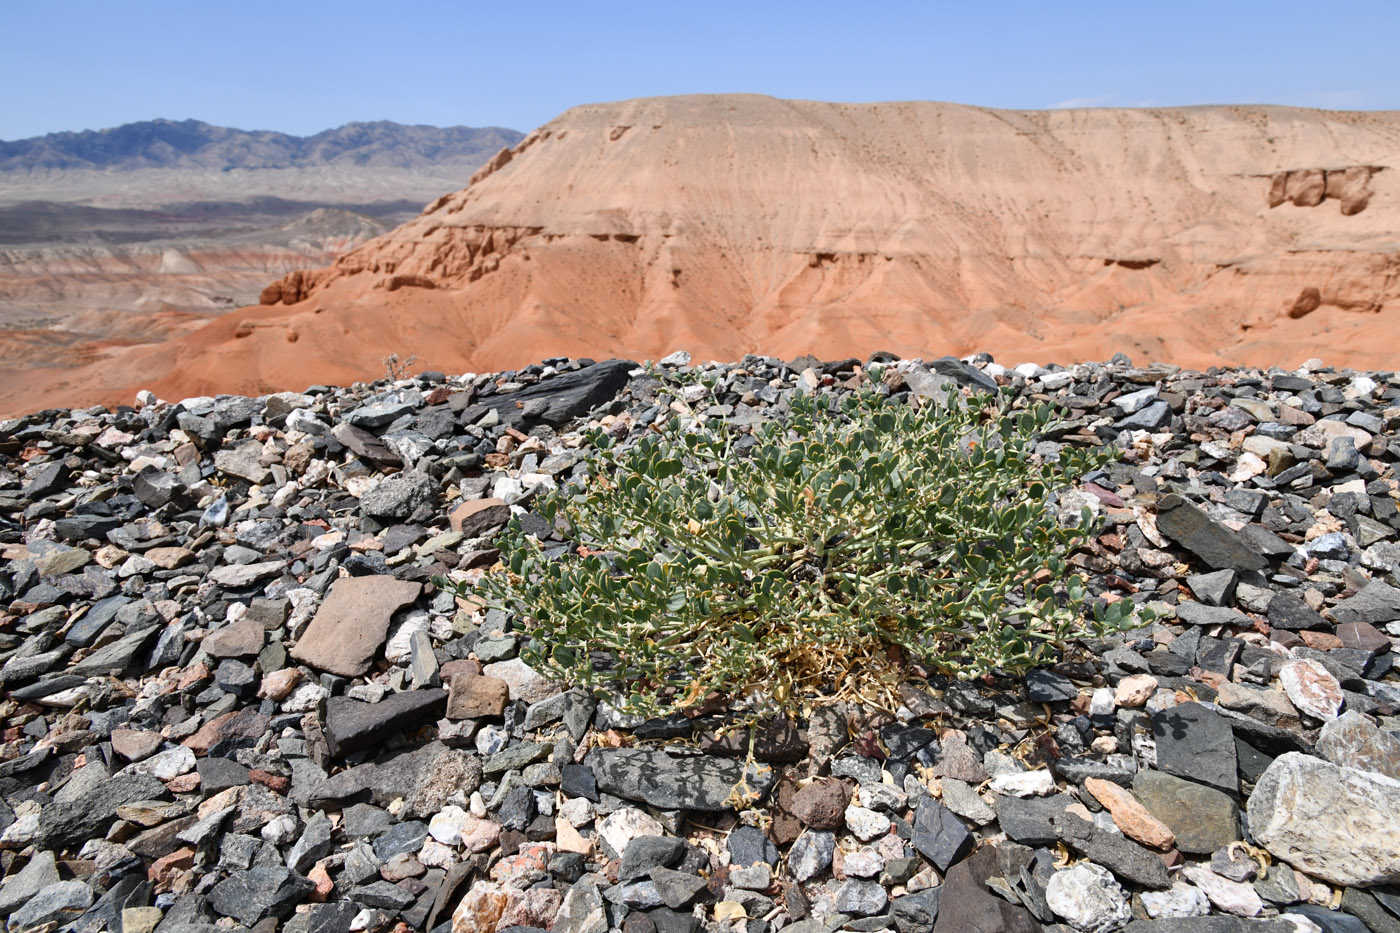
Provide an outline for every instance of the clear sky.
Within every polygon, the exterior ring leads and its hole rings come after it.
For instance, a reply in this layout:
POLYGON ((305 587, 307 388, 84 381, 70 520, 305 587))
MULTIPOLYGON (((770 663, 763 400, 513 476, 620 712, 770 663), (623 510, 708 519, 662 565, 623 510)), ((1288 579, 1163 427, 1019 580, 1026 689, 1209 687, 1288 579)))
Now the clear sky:
POLYGON ((1266 103, 1345 109, 1400 109, 1400 0, 1332 0, 1326 3, 1169 0, 896 3, 806 2, 548 2, 377 2, 301 0, 0 0, 0 139, 11 140, 55 131, 93 129, 159 117, 305 135, 356 120, 503 126, 527 131, 575 104, 678 93, 747 92, 833 101, 936 100, 1005 108, 1266 103))

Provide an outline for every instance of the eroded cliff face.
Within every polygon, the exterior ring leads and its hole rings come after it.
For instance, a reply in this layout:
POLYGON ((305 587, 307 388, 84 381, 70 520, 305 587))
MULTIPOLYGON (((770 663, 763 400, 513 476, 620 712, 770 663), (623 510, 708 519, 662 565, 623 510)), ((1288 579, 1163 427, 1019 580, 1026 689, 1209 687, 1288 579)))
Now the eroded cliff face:
POLYGON ((1004 360, 1066 361, 1123 352, 1183 364, 1292 364, 1317 355, 1336 365, 1383 368, 1393 359, 1400 288, 1400 114, 1327 112, 1268 107, 1010 112, 935 103, 840 105, 741 95, 649 99, 574 108, 492 159, 464 190, 441 197, 416 219, 317 270, 295 272, 262 291, 263 307, 233 314, 262 324, 232 347, 218 343, 237 322, 188 337, 157 384, 173 394, 216 359, 279 389, 350 372, 373 377, 385 352, 416 353, 432 369, 480 371, 513 367, 551 355, 656 357, 682 347, 700 357, 733 358, 745 352, 843 357, 884 349, 921 357, 988 350, 1004 360), (276 329, 300 334, 292 354, 276 329))

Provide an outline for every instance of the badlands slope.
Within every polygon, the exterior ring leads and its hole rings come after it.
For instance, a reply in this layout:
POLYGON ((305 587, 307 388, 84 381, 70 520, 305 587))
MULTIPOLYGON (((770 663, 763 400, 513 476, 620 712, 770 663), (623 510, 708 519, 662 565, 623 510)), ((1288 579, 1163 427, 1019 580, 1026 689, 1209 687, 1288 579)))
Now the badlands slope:
POLYGON ((839 358, 883 350, 926 357, 990 350, 1001 362, 1103 359, 1116 352, 1195 367, 1224 364, 1293 366, 1312 356, 1343 367, 1394 369, 1400 333, 1400 115, 1238 106, 1147 110, 998 111, 943 103, 830 104, 741 95, 646 99, 573 108, 491 161, 466 189, 439 198, 421 216, 314 272, 295 272, 263 291, 263 306, 239 310, 160 346, 115 348, 105 358, 47 379, 0 385, 0 408, 11 411, 63 403, 127 401, 140 386, 170 397, 219 392, 253 393, 378 377, 386 353, 418 354, 421 367, 450 371, 507 369, 554 355, 654 358, 681 347, 701 358, 735 359, 746 351, 839 358))

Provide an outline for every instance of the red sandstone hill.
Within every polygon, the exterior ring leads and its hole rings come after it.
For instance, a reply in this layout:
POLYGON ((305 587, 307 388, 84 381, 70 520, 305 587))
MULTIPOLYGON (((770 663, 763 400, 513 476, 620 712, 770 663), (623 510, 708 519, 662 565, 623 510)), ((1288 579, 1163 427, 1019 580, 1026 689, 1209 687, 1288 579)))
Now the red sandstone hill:
POLYGON ((143 385, 168 398, 221 391, 250 393, 377 377, 386 353, 418 354, 421 366, 449 371, 507 369, 553 355, 656 357, 684 347, 700 358, 736 358, 745 352, 844 358, 880 349, 928 357, 988 350, 1005 363, 1105 358, 1117 351, 1182 364, 1294 365, 1310 357, 1357 368, 1395 368, 1400 347, 1400 115, 1238 106, 1129 110, 1002 111, 940 103, 835 104, 728 95, 647 99, 574 108, 495 157, 464 190, 441 197, 416 219, 313 272, 292 274, 263 291, 264 306, 240 310, 157 347, 113 349, 110 356, 45 383, 0 386, 0 406, 12 411, 62 402, 125 401, 143 385))

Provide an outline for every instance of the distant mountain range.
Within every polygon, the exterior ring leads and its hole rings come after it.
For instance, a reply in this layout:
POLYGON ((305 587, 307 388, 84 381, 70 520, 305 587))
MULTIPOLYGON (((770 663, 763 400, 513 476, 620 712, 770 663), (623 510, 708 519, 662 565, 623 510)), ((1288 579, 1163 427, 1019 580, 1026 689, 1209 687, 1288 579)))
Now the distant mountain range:
POLYGON ((516 145, 523 137, 517 130, 489 127, 404 125, 388 121, 354 122, 304 138, 274 131, 249 131, 212 125, 196 120, 175 121, 158 119, 101 130, 57 133, 9 142, 0 141, 0 172, 15 173, 79 170, 127 170, 169 168, 213 170, 302 168, 319 166, 360 167, 408 170, 457 164, 479 165, 502 148, 516 145))

